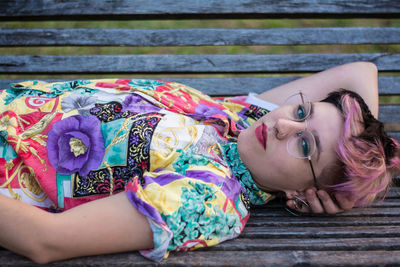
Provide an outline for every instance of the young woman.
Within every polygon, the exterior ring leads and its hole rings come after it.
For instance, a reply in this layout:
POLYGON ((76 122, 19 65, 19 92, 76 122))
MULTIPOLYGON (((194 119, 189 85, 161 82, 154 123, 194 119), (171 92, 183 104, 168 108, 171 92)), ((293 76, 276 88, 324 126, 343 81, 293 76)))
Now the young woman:
POLYGON ((367 205, 385 193, 395 172, 399 170, 398 143, 383 132, 382 125, 376 119, 378 112, 377 68, 371 63, 357 62, 336 67, 283 85, 247 99, 251 104, 260 101, 268 106, 266 109, 247 103, 244 97, 213 99, 181 84, 158 81, 132 80, 102 80, 47 84, 34 81, 13 85, 11 89, 2 91, 1 98, 0 134, 2 138, 0 180, 0 246, 26 256, 39 263, 43 263, 80 256, 138 250, 145 256, 154 260, 160 260, 168 255, 168 250, 185 250, 214 245, 239 235, 249 217, 249 205, 266 204, 276 193, 286 193, 288 206, 300 212, 326 213, 333 214, 359 206, 367 205), (344 91, 339 88, 345 88, 359 94, 344 91))

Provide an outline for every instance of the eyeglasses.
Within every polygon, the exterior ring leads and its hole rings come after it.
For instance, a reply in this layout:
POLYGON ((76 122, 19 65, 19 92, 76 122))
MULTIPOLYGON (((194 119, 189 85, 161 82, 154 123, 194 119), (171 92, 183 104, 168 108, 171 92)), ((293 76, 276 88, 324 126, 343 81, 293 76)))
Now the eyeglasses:
MULTIPOLYGON (((293 135, 289 137, 286 145, 287 151, 291 156, 301 159, 307 159, 309 163, 313 177, 314 182, 314 186, 318 189, 317 181, 315 173, 311 159, 316 150, 316 141, 314 136, 311 132, 307 130, 307 120, 310 116, 312 112, 312 105, 311 101, 307 98, 305 94, 300 92, 291 96, 284 102, 283 106, 286 106, 287 117, 291 120, 300 122, 303 121, 305 122, 305 126, 304 130, 298 131, 293 135)), ((279 138, 279 131, 278 136, 279 138)))
MULTIPOLYGON (((305 94, 300 92, 291 96, 284 102, 283 106, 286 106, 287 117, 291 120, 300 122, 305 121, 305 126, 304 130, 298 131, 293 135, 288 138, 286 147, 289 154, 296 158, 308 160, 313 177, 314 185, 319 190, 315 173, 311 159, 316 150, 316 140, 313 134, 307 130, 307 120, 312 113, 312 104, 305 94)), ((297 210, 302 210, 303 205, 310 208, 309 203, 301 198, 301 197, 294 195, 293 199, 296 210, 292 210, 289 206, 284 205, 285 209, 291 214, 297 216, 302 215, 297 210)), ((278 136, 279 138, 279 131, 278 136)))

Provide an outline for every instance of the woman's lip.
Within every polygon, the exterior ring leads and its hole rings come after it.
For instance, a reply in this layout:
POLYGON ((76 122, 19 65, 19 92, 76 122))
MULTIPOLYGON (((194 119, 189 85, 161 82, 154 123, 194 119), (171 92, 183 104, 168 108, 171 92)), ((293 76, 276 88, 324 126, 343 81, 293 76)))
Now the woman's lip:
POLYGON ((267 126, 263 123, 262 124, 258 126, 255 130, 255 134, 257 139, 260 143, 264 149, 264 150, 266 149, 268 134, 267 130, 268 130, 267 126))

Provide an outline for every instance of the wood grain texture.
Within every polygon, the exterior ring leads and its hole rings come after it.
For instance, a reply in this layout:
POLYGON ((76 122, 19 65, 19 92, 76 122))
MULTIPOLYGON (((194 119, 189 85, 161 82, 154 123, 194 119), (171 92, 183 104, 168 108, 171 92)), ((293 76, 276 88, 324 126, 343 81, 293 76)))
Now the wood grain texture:
MULTIPOLYGON (((350 210, 350 211, 336 215, 336 216, 341 217, 349 217, 360 216, 371 217, 378 216, 394 217, 399 216, 400 212, 400 207, 388 207, 376 208, 366 207, 366 208, 350 210)), ((277 209, 269 208, 263 211, 258 211, 252 214, 253 217, 261 217, 268 218, 277 217, 275 218, 283 217, 287 217, 288 214, 281 208, 277 209)))
POLYGON ((387 44, 400 43, 400 29, 392 27, 366 27, 332 28, 327 28, 263 29, 144 29, 0 29, 0 46, 194 46, 211 45, 215 46, 234 45, 284 45, 317 44, 387 44))
POLYGON ((351 1, 333 0, 292 0, 288 1, 262 0, 220 0, 196 1, 152 0, 151 4, 138 0, 121 0, 117 1, 97 0, 73 0, 69 1, 47 0, 4 0, 0 6, 0 18, 4 20, 21 19, 34 19, 38 20, 55 19, 145 19, 149 18, 156 19, 189 18, 193 19, 216 18, 275 18, 282 17, 286 18, 311 17, 333 18, 342 17, 399 17, 400 5, 399 1, 383 0, 379 1, 371 0, 355 0, 351 1))
POLYGON ((284 219, 280 218, 270 218, 267 220, 262 217, 251 217, 246 226, 255 228, 260 227, 293 227, 291 228, 300 227, 342 227, 342 229, 346 229, 355 226, 396 226, 400 226, 400 217, 383 217, 385 216, 377 217, 365 217, 355 216, 349 217, 323 216, 319 217, 315 216, 303 216, 301 217, 285 217, 284 219))
MULTIPOLYGON (((243 233, 236 239, 223 242, 217 246, 186 253, 178 252, 171 253, 168 259, 164 260, 161 264, 167 266, 244 266, 267 266, 305 264, 324 264, 346 265, 352 262, 362 266, 377 265, 383 262, 396 265, 400 260, 400 218, 398 208, 393 208, 394 215, 387 218, 381 208, 375 208, 376 212, 374 216, 366 216, 358 209, 334 216, 312 216, 294 217, 290 216, 281 209, 277 210, 277 201, 273 201, 271 205, 255 208, 243 233), (231 257, 229 261, 225 261, 227 257, 231 257), (279 212, 281 216, 276 216, 279 212)), ((84 257, 51 264, 50 266, 100 266, 117 265, 140 266, 156 266, 156 263, 147 260, 135 252, 89 257, 84 257)), ((37 266, 28 260, 9 251, 0 249, 0 259, 7 259, 2 261, 2 266, 37 266)), ((391 193, 393 198, 383 202, 399 204, 400 200, 397 194, 398 188, 392 188, 391 193)))
POLYGON ((389 135, 395 138, 399 141, 400 141, 400 133, 398 132, 388 132, 389 135))
POLYGON ((222 243, 215 247, 206 248, 208 250, 229 251, 254 250, 252 251, 275 250, 312 250, 316 251, 339 250, 356 250, 360 251, 379 250, 400 250, 400 237, 380 238, 365 237, 367 238, 273 238, 269 239, 266 243, 264 239, 246 238, 239 238, 222 243))
POLYGON ((389 226, 369 226, 335 227, 331 226, 317 227, 310 227, 306 226, 300 227, 286 227, 282 226, 270 227, 272 226, 264 227, 259 226, 257 227, 246 227, 241 236, 241 238, 249 238, 247 239, 258 238, 268 239, 277 238, 336 238, 340 239, 343 238, 382 237, 400 237, 400 226, 389 226))
POLYGON ((400 106, 398 105, 381 105, 379 109, 379 114, 378 116, 380 121, 385 122, 400 122, 400 114, 399 110, 400 106))
MULTIPOLYGON (((366 251, 344 251, 340 250, 324 251, 304 251, 295 249, 291 251, 224 251, 221 257, 221 251, 203 251, 201 250, 189 252, 173 252, 168 259, 159 264, 150 261, 145 259, 136 252, 115 254, 111 255, 101 255, 94 257, 88 257, 70 260, 52 264, 45 266, 115 266, 117 262, 121 266, 227 266, 250 266, 254 267, 263 266, 325 266, 329 264, 336 266, 349 266, 354 264, 360 266, 381 266, 383 258, 388 266, 396 266, 400 259, 399 253, 392 251, 366 251)), ((2 266, 37 266, 24 258, 7 251, 0 251, 0 258, 7 258, 7 261, 2 262, 2 266)))
POLYGON ((28 73, 32 74, 47 73, 83 74, 88 73, 267 73, 312 72, 319 71, 342 64, 355 61, 369 61, 375 63, 380 71, 400 71, 400 54, 382 53, 350 53, 348 54, 289 54, 281 55, 261 54, 209 55, 205 54, 197 55, 173 55, 169 54, 153 55, 4 55, 0 57, 0 73, 28 73))

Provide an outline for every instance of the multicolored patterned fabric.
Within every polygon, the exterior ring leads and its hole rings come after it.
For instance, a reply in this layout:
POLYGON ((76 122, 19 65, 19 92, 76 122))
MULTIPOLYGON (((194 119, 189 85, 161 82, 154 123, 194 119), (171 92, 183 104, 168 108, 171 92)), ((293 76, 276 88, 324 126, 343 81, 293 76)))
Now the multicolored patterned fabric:
POLYGON ((235 237, 242 231, 249 216, 249 204, 264 204, 272 197, 256 187, 247 169, 239 158, 236 141, 239 133, 268 111, 244 102, 243 97, 229 98, 212 98, 190 87, 172 82, 134 79, 105 79, 50 83, 31 81, 11 85, 10 89, 0 90, 0 193, 51 211, 60 211, 72 208, 83 203, 124 191, 134 206, 147 217, 154 234, 155 249, 140 251, 145 257, 158 261, 167 256, 169 250, 186 250, 210 246, 235 237))

